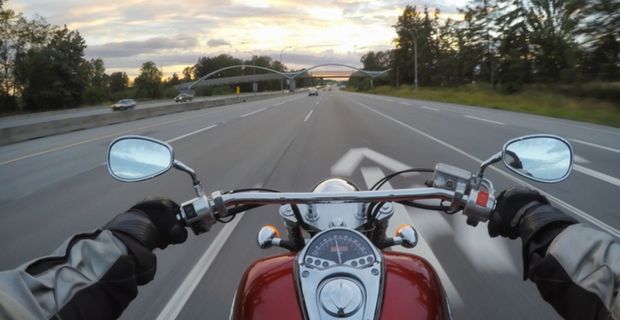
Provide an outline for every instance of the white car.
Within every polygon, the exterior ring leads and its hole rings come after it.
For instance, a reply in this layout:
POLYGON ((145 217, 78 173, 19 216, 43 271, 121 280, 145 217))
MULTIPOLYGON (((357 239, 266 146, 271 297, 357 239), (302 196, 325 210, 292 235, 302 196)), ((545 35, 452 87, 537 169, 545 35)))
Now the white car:
POLYGON ((132 109, 133 108, 136 106, 136 101, 132 99, 124 99, 120 100, 111 106, 111 108, 113 111, 120 110, 132 109))

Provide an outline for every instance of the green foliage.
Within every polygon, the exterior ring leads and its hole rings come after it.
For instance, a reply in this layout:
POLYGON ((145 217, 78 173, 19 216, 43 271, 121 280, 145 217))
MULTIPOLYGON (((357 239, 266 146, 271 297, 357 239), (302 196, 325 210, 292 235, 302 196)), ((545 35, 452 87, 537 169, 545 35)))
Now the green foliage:
POLYGON ((155 63, 151 61, 146 61, 148 62, 144 62, 140 70, 140 75, 134 80, 134 84, 136 89, 136 94, 137 98, 148 98, 153 99, 162 97, 162 82, 161 84, 162 73, 157 67, 155 63))
POLYGON ((135 99, 137 97, 135 88, 129 88, 131 89, 127 89, 120 91, 113 92, 111 95, 111 101, 117 101, 122 99, 131 98, 135 99))
MULTIPOLYGON (((470 83, 485 82, 505 93, 517 93, 531 84, 571 83, 589 81, 620 81, 620 2, 613 0, 471 0, 466 6, 459 10, 463 17, 461 21, 446 20, 440 23, 437 10, 433 14, 425 7, 421 12, 414 6, 406 6, 394 27, 398 37, 394 41, 396 48, 386 56, 392 69, 390 74, 391 84, 413 83, 415 74, 414 61, 417 52, 418 77, 420 86, 452 86, 470 83)), ((362 60, 365 66, 376 67, 376 52, 369 52, 362 60)), ((363 81, 351 78, 350 85, 360 88, 366 87, 363 81)))
POLYGON ((590 98, 580 98, 568 97, 562 94, 555 93, 547 88, 525 88, 522 93, 507 95, 498 92, 486 85, 467 85, 454 88, 426 87, 415 91, 409 86, 402 86, 398 88, 383 86, 375 89, 376 94, 388 95, 409 98, 441 101, 469 105, 509 110, 584 121, 620 127, 620 104, 616 101, 612 103, 590 98))
POLYGON ((42 47, 34 47, 23 53, 18 53, 17 59, 20 63, 15 67, 16 80, 23 85, 22 99, 27 109, 32 110, 39 110, 68 108, 78 106, 82 103, 82 95, 85 89, 88 78, 88 69, 83 58, 85 46, 83 38, 77 31, 70 31, 65 27, 51 31, 49 43, 42 47))
POLYGON ((207 96, 226 95, 230 95, 235 93, 235 89, 231 86, 223 85, 224 86, 203 87, 199 87, 196 91, 196 96, 207 96))
POLYGON ((124 72, 115 72, 109 75, 109 88, 112 93, 116 93, 117 92, 126 90, 129 86, 129 79, 126 73, 124 72))

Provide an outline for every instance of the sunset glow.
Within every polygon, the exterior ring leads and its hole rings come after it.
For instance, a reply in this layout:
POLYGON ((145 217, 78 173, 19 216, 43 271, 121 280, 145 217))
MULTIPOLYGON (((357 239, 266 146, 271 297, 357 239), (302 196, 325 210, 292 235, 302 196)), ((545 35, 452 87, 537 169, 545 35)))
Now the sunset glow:
POLYGON ((427 3, 406 1, 314 1, 305 5, 295 1, 276 0, 272 1, 250 0, 208 1, 183 0, 179 1, 149 0, 126 0, 116 3, 97 0, 73 0, 52 2, 41 0, 9 0, 7 6, 21 12, 30 17, 36 14, 46 17, 49 22, 56 25, 66 25, 81 32, 88 46, 86 52, 87 58, 102 58, 110 71, 124 71, 131 75, 136 75, 142 62, 150 60, 163 67, 166 75, 181 71, 186 66, 193 65, 199 57, 227 53, 240 58, 248 59, 250 51, 258 55, 268 55, 277 60, 283 48, 283 62, 294 69, 328 62, 343 63, 358 66, 361 55, 370 50, 385 50, 393 47, 393 40, 396 35, 393 27, 406 4, 439 8, 446 17, 456 15, 456 1, 444 0, 427 3))

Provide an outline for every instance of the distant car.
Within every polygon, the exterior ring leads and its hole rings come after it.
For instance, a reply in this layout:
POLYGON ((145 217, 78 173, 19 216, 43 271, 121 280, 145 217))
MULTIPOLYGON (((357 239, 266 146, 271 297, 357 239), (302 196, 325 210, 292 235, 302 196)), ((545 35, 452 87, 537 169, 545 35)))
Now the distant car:
POLYGON ((120 100, 111 106, 111 108, 113 111, 120 110, 132 109, 133 108, 136 106, 136 101, 132 99, 124 99, 120 100))
POLYGON ((174 101, 178 103, 179 102, 185 102, 190 101, 190 103, 193 99, 193 96, 189 94, 183 93, 180 94, 174 98, 174 101))
POLYGON ((308 89, 308 96, 318 96, 318 90, 316 88, 312 87, 308 89))

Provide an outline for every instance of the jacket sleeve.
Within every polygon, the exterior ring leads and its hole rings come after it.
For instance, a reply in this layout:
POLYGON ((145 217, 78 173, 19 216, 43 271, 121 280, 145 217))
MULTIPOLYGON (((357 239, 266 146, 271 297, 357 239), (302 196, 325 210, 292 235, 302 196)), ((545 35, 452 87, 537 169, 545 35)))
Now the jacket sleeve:
POLYGON ((77 235, 67 241, 49 256, 37 259, 12 270, 0 272, 0 319, 108 319, 117 318, 134 298, 137 294, 137 287, 150 281, 154 277, 156 261, 153 254, 130 237, 107 230, 99 231, 93 233, 77 235))
POLYGON ((610 234, 579 224, 568 226, 551 228, 539 233, 528 243, 523 245, 524 253, 524 265, 526 274, 537 286, 543 298, 552 305, 561 316, 567 319, 613 319, 620 320, 620 300, 618 296, 618 290, 620 286, 620 246, 610 234))

